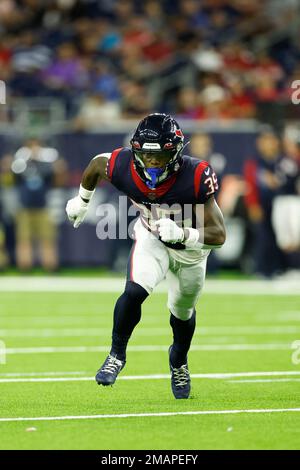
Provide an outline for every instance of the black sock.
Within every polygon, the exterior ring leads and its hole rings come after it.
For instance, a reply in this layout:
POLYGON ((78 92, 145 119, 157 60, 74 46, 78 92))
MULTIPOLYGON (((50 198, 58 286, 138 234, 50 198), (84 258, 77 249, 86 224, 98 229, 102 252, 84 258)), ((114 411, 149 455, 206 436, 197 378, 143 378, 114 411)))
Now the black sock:
POLYGON ((127 281, 124 293, 119 298, 116 303, 114 311, 114 320, 112 336, 112 345, 110 353, 111 354, 118 357, 121 361, 126 359, 126 350, 128 341, 135 327, 141 319, 141 306, 148 295, 147 291, 139 285, 131 281, 127 281))
POLYGON ((196 322, 196 313, 195 311, 190 319, 185 321, 181 320, 176 317, 171 313, 170 320, 170 324, 172 328, 173 332, 173 342, 171 354, 170 359, 172 366, 177 368, 187 363, 187 354, 189 350, 192 338, 195 330, 196 322))

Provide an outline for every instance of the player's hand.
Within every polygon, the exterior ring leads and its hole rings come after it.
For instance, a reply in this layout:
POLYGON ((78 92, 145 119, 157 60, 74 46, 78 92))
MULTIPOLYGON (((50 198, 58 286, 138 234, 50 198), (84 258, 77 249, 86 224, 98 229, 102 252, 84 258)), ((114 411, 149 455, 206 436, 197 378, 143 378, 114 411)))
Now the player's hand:
POLYGON ((155 222, 155 224, 158 229, 159 235, 162 241, 164 242, 173 243, 182 242, 184 238, 184 230, 178 226, 175 222, 168 218, 162 218, 155 222))
POLYGON ((67 201, 66 210, 66 212, 69 219, 73 224, 74 229, 79 227, 79 226, 83 221, 86 215, 88 208, 88 203, 83 201, 79 195, 67 201))

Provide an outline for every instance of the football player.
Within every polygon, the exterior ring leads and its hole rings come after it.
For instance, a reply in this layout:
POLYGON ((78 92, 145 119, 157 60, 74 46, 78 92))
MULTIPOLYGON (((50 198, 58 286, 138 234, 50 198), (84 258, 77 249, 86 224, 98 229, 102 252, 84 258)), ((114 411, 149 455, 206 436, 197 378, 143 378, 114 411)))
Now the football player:
POLYGON ((209 163, 182 154, 184 137, 178 124, 170 115, 155 113, 149 115, 140 122, 130 142, 132 148, 119 148, 108 154, 100 154, 92 159, 83 174, 78 196, 68 201, 66 209, 69 219, 76 228, 83 222, 97 183, 101 180, 108 180, 119 190, 126 194, 141 211, 140 216, 134 225, 134 235, 135 241, 129 257, 126 288, 115 304, 111 351, 96 376, 97 384, 112 385, 125 365, 128 340, 141 317, 141 305, 155 287, 166 277, 168 284, 168 308, 170 312, 170 322, 173 332, 173 343, 169 349, 169 360, 172 390, 176 399, 184 399, 189 397, 191 388, 187 357, 195 327, 196 316, 195 307, 204 283, 207 258, 211 249, 221 247, 225 240, 225 230, 222 214, 215 200, 214 195, 218 188, 217 178, 209 163), (186 208, 191 208, 189 216, 185 218, 186 208))

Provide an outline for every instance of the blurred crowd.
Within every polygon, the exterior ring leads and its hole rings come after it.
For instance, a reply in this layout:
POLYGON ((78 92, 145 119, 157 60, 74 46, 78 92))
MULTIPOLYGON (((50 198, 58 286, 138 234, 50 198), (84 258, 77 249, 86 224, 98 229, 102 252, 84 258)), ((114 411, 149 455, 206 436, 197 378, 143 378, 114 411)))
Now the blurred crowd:
MULTIPOLYGON (((257 117, 267 105, 290 102, 291 81, 300 77, 299 0, 146 0, 142 2, 133 0, 0 0, 0 79, 6 83, 10 99, 45 97, 62 101, 75 129, 93 129, 120 118, 140 118, 152 110, 169 112, 183 118, 225 120, 257 117)), ((12 118, 2 110, 2 120, 12 118)))

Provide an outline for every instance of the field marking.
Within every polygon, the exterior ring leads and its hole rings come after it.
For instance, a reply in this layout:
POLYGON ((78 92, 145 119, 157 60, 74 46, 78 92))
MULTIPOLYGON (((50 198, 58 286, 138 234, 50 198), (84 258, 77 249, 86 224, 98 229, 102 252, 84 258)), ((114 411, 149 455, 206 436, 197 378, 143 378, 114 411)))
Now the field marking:
MULTIPOLYGON (((191 374, 191 378, 196 379, 225 379, 243 377, 252 377, 285 376, 300 376, 300 371, 273 371, 271 372, 250 372, 228 373, 209 373, 191 374)), ((20 376, 19 378, 0 378, 0 383, 13 383, 58 382, 90 381, 94 381, 96 379, 90 376, 82 377, 43 377, 33 378, 20 376)), ((150 375, 131 375, 118 377, 118 381, 123 380, 149 380, 170 379, 170 374, 154 374, 150 375)), ((236 379, 235 383, 244 382, 236 379)))
POLYGON ((103 419, 129 418, 154 417, 186 416, 197 415, 215 415, 238 414, 247 414, 270 413, 299 412, 300 412, 300 408, 282 408, 280 409, 247 409, 225 410, 207 410, 195 411, 173 412, 142 413, 113 414, 93 415, 62 416, 40 417, 26 417, 4 418, 0 418, 0 422, 46 421, 78 420, 103 419))
POLYGON ((228 382, 233 383, 269 383, 288 382, 300 382, 300 378, 280 378, 276 379, 256 379, 236 380, 228 380, 228 382))
POLYGON ((36 383, 63 382, 85 381, 90 381, 95 380, 94 377, 53 377, 49 378, 10 378, 4 379, 0 378, 0 384, 3 383, 36 383))
MULTIPOLYGON (((116 293, 121 292, 125 284, 125 278, 77 278, 53 276, 54 277, 45 276, 41 277, 31 276, 21 278, 17 276, 1 276, 0 292, 7 292, 82 292, 101 292, 116 293)), ((299 279, 287 280, 217 280, 207 279, 205 285, 204 292, 210 294, 249 295, 249 293, 259 295, 300 295, 299 284, 299 279)), ((168 287, 166 282, 162 282, 154 291, 158 293, 166 293, 168 287)))
MULTIPOLYGON (((81 346, 59 347, 30 347, 6 348, 6 355, 27 354, 39 354, 43 353, 47 354, 58 353, 78 353, 101 352, 108 352, 110 346, 81 346)), ((268 343, 266 344, 220 344, 192 345, 190 350, 197 351, 244 351, 291 350, 291 345, 288 343, 275 343, 277 344, 268 343)), ((137 345, 135 346, 129 346, 126 351, 137 352, 153 352, 168 351, 170 345, 137 345)))
POLYGON ((87 373, 86 371, 65 371, 61 372, 55 371, 52 371, 48 372, 44 372, 14 373, 0 373, 0 378, 3 377, 24 377, 49 376, 53 376, 74 375, 83 375, 87 373))
MULTIPOLYGON (((4 338, 11 337, 52 337, 81 337, 86 336, 91 337, 108 336, 111 332, 111 328, 106 327, 106 328, 97 327, 95 328, 18 328, 20 329, 10 328, 0 329, 0 337, 4 338)), ((198 327, 196 330, 196 334, 201 336, 220 335, 234 336, 237 335, 278 335, 299 334, 300 337, 300 325, 290 325, 288 326, 230 326, 208 327, 198 327)), ((135 332, 137 336, 166 336, 171 334, 171 329, 166 327, 147 327, 143 326, 135 332)))

